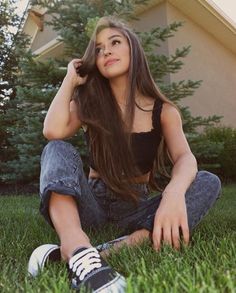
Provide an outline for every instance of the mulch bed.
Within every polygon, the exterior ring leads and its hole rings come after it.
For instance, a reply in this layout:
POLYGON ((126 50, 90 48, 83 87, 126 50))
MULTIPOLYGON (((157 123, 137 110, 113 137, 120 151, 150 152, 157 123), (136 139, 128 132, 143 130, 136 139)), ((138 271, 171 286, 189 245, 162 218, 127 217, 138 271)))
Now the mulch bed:
POLYGON ((26 184, 0 184, 0 196, 9 195, 32 195, 39 194, 39 185, 36 183, 30 183, 26 184))

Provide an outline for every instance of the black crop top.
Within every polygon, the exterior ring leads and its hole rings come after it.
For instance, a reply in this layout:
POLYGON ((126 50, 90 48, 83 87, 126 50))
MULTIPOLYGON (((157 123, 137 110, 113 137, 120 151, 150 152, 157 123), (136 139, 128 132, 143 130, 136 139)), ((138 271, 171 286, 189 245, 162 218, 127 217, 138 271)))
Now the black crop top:
MULTIPOLYGON (((152 130, 145 132, 133 132, 131 137, 132 149, 134 157, 135 163, 143 175, 152 170, 153 165, 154 161, 161 139, 162 135, 160 117, 162 109, 163 102, 156 98, 152 112, 152 130)), ((89 162, 91 167, 96 171, 96 167, 94 165, 93 159, 90 152, 89 157, 89 162)), ((85 138, 88 146, 89 144, 89 138, 88 131, 84 131, 85 138)), ((146 111, 141 108, 139 107, 141 110, 146 111)))

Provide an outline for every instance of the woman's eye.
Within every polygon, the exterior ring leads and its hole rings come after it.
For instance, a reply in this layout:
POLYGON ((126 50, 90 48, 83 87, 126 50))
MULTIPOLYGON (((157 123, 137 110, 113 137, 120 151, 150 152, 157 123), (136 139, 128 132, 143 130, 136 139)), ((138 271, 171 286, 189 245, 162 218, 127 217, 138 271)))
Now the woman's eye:
POLYGON ((120 44, 120 41, 118 40, 113 40, 112 43, 112 45, 120 44))
POLYGON ((95 50, 95 55, 99 55, 100 51, 101 53, 101 48, 99 47, 98 46, 95 50))

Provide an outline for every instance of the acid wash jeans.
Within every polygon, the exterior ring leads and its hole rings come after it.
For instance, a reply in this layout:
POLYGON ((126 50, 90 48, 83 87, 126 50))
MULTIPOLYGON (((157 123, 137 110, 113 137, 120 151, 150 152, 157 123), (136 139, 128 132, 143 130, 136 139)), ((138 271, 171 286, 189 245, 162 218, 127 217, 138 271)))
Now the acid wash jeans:
MULTIPOLYGON (((45 147, 42 153, 41 160, 40 191, 41 202, 40 205, 40 211, 50 225, 54 227, 49 214, 49 200, 52 191, 62 195, 74 197, 77 204, 82 227, 83 229, 104 227, 104 225, 110 223, 115 225, 125 234, 144 228, 152 232, 153 228, 155 213, 160 203, 162 196, 158 194, 154 196, 149 196, 149 189, 146 183, 136 183, 134 187, 141 191, 141 195, 137 204, 132 201, 125 201, 115 195, 100 178, 86 178, 83 169, 82 161, 79 153, 70 143, 60 140, 51 140, 45 147)), ((206 171, 199 171, 195 179, 188 189, 185 196, 189 228, 191 232, 194 228, 213 205, 219 196, 221 188, 221 184, 219 178, 215 175, 206 171)))

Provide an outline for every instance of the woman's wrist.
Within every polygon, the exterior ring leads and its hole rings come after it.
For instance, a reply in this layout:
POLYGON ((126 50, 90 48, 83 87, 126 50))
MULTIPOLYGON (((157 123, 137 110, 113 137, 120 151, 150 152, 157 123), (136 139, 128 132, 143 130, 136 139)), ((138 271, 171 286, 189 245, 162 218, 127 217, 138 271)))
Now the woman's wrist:
POLYGON ((185 196, 186 190, 187 189, 183 186, 178 184, 173 185, 175 184, 169 184, 169 186, 168 184, 164 190, 163 189, 162 196, 176 196, 174 195, 181 196, 185 196))
POLYGON ((184 176, 176 175, 174 176, 173 176, 168 184, 165 188, 163 192, 163 196, 165 194, 177 194, 180 196, 185 196, 185 194, 187 190, 193 181, 196 175, 191 177, 186 175, 184 176))
POLYGON ((77 85, 70 76, 66 75, 63 80, 63 83, 65 83, 70 86, 74 91, 75 87, 79 85, 77 81, 77 85))

